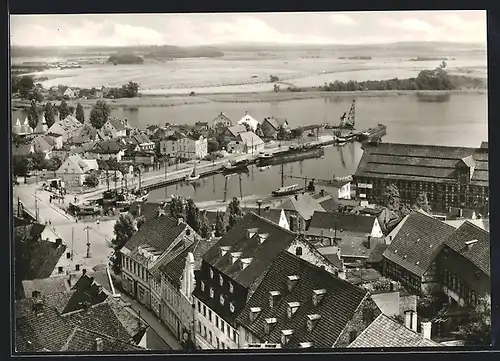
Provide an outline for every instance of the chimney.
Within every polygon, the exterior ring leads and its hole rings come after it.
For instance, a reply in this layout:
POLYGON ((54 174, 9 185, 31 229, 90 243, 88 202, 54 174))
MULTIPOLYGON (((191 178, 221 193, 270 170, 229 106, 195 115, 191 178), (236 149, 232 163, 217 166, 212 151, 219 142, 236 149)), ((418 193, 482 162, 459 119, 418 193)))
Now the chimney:
POLYGON ((422 337, 425 339, 431 340, 432 324, 431 322, 423 322, 421 323, 422 337))
POLYGON ((316 306, 319 304, 326 293, 326 289, 315 289, 317 290, 313 290, 312 301, 314 306, 316 306))
POLYGON ((177 221, 177 225, 181 225, 183 222, 184 221, 183 218, 179 217, 177 221))
POLYGON ((295 194, 294 196, 295 200, 298 200, 298 194, 295 194))
POLYGON ((273 308, 275 304, 276 304, 278 299, 280 295, 280 292, 278 291, 270 291, 269 306, 271 308, 273 308))
POLYGON ((249 319, 252 324, 258 316, 261 311, 261 308, 257 307, 251 307, 250 310, 249 315, 249 319))
POLYGON ((299 279, 299 276, 297 275, 291 275, 287 277, 287 290, 290 292, 297 283, 299 279))
POLYGON ((473 239, 475 240, 467 241, 465 243, 467 250, 469 250, 473 247, 471 246, 478 242, 478 240, 477 239, 473 239))
POLYGON ((138 204, 137 211, 137 215, 138 217, 141 216, 142 211, 141 206, 141 204, 138 204))
POLYGON ((325 192, 324 189, 322 189, 320 190, 320 194, 323 198, 325 196, 325 192))
POLYGON ((62 239, 61 238, 57 238, 55 241, 55 245, 57 249, 59 246, 61 246, 62 242, 62 239))
POLYGON ((240 258, 242 253, 240 252, 234 252, 232 253, 231 254, 231 263, 233 264, 240 258))
POLYGON ((85 270, 84 268, 82 271, 82 276, 85 276, 87 272, 86 268, 85 270))
POLYGON ((97 338, 96 337, 95 342, 96 351, 103 351, 103 342, 102 338, 97 338))
POLYGON ((404 312, 405 318, 405 327, 408 327, 406 328, 411 329, 412 323, 412 312, 410 311, 406 311, 404 312))
POLYGON ((263 242, 269 237, 269 233, 264 233, 266 234, 260 234, 258 235, 259 239, 259 244, 265 243, 263 242))

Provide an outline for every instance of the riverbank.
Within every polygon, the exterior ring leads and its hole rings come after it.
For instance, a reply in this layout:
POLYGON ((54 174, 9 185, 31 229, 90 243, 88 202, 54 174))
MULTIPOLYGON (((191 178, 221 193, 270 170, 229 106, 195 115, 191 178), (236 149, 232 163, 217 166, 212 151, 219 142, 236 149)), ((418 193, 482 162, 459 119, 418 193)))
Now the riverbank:
MULTIPOLYGON (((303 91, 297 92, 286 91, 278 92, 269 91, 265 92, 225 93, 210 93, 190 96, 189 94, 163 95, 152 95, 142 96, 135 98, 109 99, 105 99, 106 103, 113 109, 119 108, 132 109, 150 107, 168 107, 208 103, 239 103, 272 102, 322 98, 363 97, 385 97, 408 96, 415 95, 419 91, 407 90, 355 91, 323 91, 315 89, 304 89, 303 91)), ((470 89, 467 90, 433 91, 433 93, 466 94, 486 94, 488 90, 476 89, 470 89)), ((80 99, 78 100, 70 100, 67 104, 75 106, 78 102, 85 108, 90 108, 96 103, 97 99, 80 99)), ((26 108, 30 105, 29 101, 17 99, 12 99, 12 106, 13 110, 26 108)), ((57 106, 60 102, 54 100, 53 104, 57 106)))

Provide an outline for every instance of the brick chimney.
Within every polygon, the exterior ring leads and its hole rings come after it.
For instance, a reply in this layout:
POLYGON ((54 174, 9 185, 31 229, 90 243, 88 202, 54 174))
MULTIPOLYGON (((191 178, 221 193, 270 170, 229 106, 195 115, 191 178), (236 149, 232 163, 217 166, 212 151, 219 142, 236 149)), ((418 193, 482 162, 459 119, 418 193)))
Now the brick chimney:
POLYGON ((96 351, 101 351, 102 353, 103 349, 103 342, 102 338, 96 338, 95 341, 95 345, 96 351))

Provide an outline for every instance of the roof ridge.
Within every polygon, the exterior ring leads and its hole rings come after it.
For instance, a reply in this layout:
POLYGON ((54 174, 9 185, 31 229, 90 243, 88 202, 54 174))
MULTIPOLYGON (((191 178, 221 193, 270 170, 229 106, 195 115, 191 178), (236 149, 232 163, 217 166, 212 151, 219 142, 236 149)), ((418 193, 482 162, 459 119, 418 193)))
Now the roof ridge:
POLYGON ((67 339, 65 343, 61 348, 59 351, 67 351, 68 348, 71 341, 75 335, 77 331, 80 327, 78 325, 74 327, 67 339))
POLYGON ((486 230, 472 222, 468 219, 467 219, 454 231, 457 231, 466 224, 467 224, 475 228, 483 233, 490 235, 490 232, 486 230))
POLYGON ((366 144, 367 146, 373 148, 371 149, 375 149, 378 147, 388 145, 388 146, 393 145, 401 146, 418 147, 426 147, 439 148, 443 148, 466 149, 477 150, 483 148, 477 147, 478 148, 472 147, 455 146, 445 145, 424 144, 406 143, 394 143, 384 142, 376 145, 366 144))
POLYGON ((300 236, 300 234, 293 232, 285 228, 280 227, 279 225, 259 215, 252 211, 248 211, 247 214, 251 214, 251 215, 256 217, 261 220, 262 220, 276 228, 283 231, 291 235, 300 236))
POLYGON ((414 210, 416 211, 412 211, 408 216, 409 217, 416 214, 427 217, 427 218, 431 219, 436 222, 445 226, 447 227, 445 228, 452 228, 455 232, 456 228, 446 223, 435 218, 431 215, 425 212, 426 211, 414 210))

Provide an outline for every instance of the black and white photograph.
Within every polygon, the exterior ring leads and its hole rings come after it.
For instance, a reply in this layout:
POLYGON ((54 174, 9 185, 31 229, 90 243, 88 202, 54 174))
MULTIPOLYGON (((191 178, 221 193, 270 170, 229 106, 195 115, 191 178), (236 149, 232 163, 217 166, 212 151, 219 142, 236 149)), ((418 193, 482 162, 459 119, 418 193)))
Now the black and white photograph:
POLYGON ((230 352, 238 349, 256 353, 271 349, 331 350, 411 348, 444 352, 447 347, 491 346, 491 264, 489 216, 487 11, 436 11, 44 14, 10 15, 10 107, 12 195, 13 350, 17 354, 113 353, 230 352))

